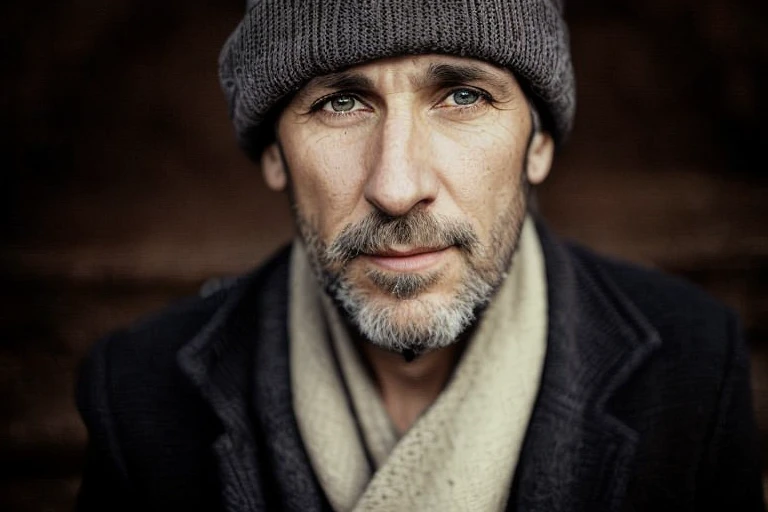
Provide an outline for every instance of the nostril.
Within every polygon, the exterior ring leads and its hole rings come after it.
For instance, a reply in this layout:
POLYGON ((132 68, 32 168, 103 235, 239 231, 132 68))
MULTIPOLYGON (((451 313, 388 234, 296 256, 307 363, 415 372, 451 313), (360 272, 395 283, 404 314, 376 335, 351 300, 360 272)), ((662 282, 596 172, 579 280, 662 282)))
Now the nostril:
POLYGON ((369 203, 387 215, 394 217, 402 216, 417 206, 426 206, 434 200, 432 193, 420 183, 407 179, 400 179, 396 180, 389 179, 374 181, 368 185, 366 192, 366 198, 369 203))

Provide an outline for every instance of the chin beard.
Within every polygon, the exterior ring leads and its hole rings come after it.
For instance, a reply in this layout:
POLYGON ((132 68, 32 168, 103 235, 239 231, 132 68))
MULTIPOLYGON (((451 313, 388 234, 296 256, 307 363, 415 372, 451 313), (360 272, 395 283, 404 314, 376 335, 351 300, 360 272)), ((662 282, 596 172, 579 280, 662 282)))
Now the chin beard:
POLYGON ((439 279, 440 275, 424 276, 409 274, 388 277, 387 282, 373 281, 376 287, 387 294, 383 297, 362 290, 343 277, 328 287, 329 294, 350 323, 362 337, 380 348, 399 353, 411 352, 415 355, 449 346, 457 340, 476 320, 478 311, 487 304, 499 283, 487 283, 471 270, 449 298, 420 297, 439 279))
POLYGON ((363 338, 381 348, 413 357, 422 353, 446 347, 456 342, 473 325, 504 279, 516 249, 525 216, 525 199, 514 201, 492 227, 490 241, 482 245, 470 226, 440 218, 422 210, 413 211, 402 217, 392 218, 375 211, 358 224, 347 226, 330 247, 320 242, 317 230, 297 215, 300 231, 305 242, 314 273, 351 327, 363 338), (395 244, 433 246, 454 246, 459 250, 463 263, 460 277, 448 296, 429 296, 430 289, 444 281, 448 277, 441 273, 396 273, 374 270, 355 275, 350 264, 357 256, 383 249, 395 244), (365 279, 367 286, 361 284, 365 279))

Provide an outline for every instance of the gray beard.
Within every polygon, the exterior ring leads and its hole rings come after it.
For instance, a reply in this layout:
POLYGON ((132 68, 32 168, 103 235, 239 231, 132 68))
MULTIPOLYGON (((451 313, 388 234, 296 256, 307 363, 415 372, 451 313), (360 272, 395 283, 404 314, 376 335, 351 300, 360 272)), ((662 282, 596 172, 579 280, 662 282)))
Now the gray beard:
POLYGON ((414 210, 401 217, 391 218, 376 210, 356 225, 348 225, 329 247, 320 240, 317 229, 296 211, 297 222, 314 272, 347 321, 365 339, 377 346, 393 352, 418 354, 446 347, 457 341, 467 329, 475 323, 479 312, 490 300, 505 278, 518 244, 526 209, 525 188, 492 227, 490 243, 486 245, 480 243, 470 225, 437 217, 423 210, 414 210), (382 300, 363 287, 354 284, 347 265, 360 254, 371 253, 395 244, 432 247, 456 246, 462 255, 464 274, 448 299, 437 302, 420 296, 444 277, 442 273, 391 273, 369 269, 364 275, 378 290, 396 300, 382 300), (407 320, 402 320, 407 306, 407 320))
POLYGON ((477 311, 489 301, 496 287, 471 273, 461 283, 458 289, 450 299, 439 303, 416 298, 400 299, 398 290, 408 290, 415 296, 428 289, 429 284, 413 283, 410 275, 388 276, 384 286, 374 280, 375 285, 384 291, 397 290, 390 294, 400 300, 408 300, 411 316, 417 316, 421 321, 398 321, 399 311, 403 304, 381 303, 369 297, 367 293, 356 288, 343 278, 339 280, 331 293, 334 300, 344 311, 348 319, 364 337, 375 345, 388 350, 401 353, 408 351, 417 354, 445 347, 455 342, 468 327, 474 323, 477 311))

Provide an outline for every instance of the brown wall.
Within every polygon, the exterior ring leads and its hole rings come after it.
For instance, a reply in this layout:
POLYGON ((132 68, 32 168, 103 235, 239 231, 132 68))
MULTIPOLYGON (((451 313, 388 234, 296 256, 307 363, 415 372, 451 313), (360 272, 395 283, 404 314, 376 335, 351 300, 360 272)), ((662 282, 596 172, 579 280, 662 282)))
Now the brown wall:
MULTIPOLYGON (((239 17, 242 1, 182 0, 82 0, 75 2, 6 2, 0 9, 4 58, 2 103, 4 122, 0 285, 0 510, 67 510, 75 493, 85 433, 72 405, 73 382, 78 361, 96 338, 196 289, 207 276, 238 273, 253 266, 292 235, 285 198, 266 192, 254 167, 237 151, 216 80, 217 50, 239 17)), ((767 142, 768 16, 764 0, 587 0, 570 2, 573 48, 579 83, 579 115, 571 143, 558 158, 553 176, 538 193, 543 212, 558 231, 605 252, 670 271, 693 280, 735 308, 743 318, 753 354, 753 378, 766 462, 768 457, 768 207, 763 149, 767 142)))

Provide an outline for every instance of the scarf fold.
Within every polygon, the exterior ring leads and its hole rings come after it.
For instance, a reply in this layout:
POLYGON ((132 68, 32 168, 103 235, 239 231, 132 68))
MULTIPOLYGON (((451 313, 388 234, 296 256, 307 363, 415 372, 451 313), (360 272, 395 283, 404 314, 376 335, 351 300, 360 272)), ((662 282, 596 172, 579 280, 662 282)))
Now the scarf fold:
POLYGON ((547 340, 547 302, 544 260, 534 224, 529 217, 524 223, 518 247, 507 276, 482 317, 454 373, 442 393, 399 440, 378 391, 330 300, 323 294, 312 273, 304 247, 297 242, 292 253, 289 317, 291 383, 293 388, 293 404, 300 431, 316 476, 336 512, 375 510, 397 512, 408 510, 504 510, 513 476, 539 386, 547 340))

